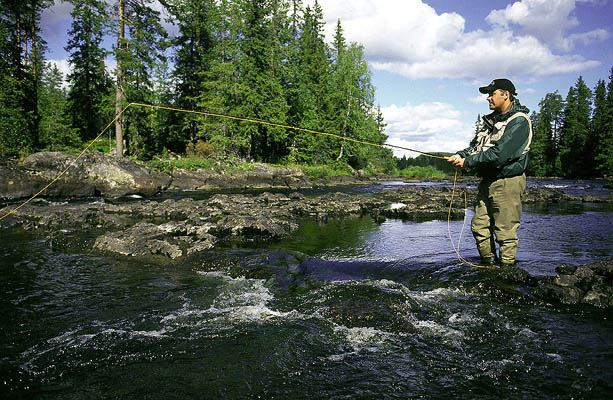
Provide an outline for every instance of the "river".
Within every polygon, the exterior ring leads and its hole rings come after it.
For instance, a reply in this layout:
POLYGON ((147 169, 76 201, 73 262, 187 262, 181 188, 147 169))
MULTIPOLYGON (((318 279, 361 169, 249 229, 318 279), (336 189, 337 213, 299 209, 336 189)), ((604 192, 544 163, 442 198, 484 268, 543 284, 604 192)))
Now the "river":
MULTIPOLYGON (((613 312, 589 306, 568 306, 535 298, 518 283, 501 280, 496 271, 476 269, 459 262, 450 242, 446 220, 415 223, 390 219, 380 224, 367 216, 326 222, 302 221, 299 230, 284 240, 248 249, 227 249, 219 251, 228 263, 208 256, 173 268, 117 257, 88 253, 66 253, 50 248, 44 240, 17 230, 0 230, 0 286, 2 313, 0 348, 1 398, 46 399, 261 399, 552 398, 608 398, 613 392, 613 312), (232 264, 279 265, 300 276, 303 286, 289 290, 266 279, 247 279, 232 273, 232 264)), ((612 206, 587 202, 524 209, 517 265, 533 276, 554 275, 556 266, 586 264, 613 256, 612 206)), ((608 192, 597 183, 530 181, 530 187, 555 186, 572 194, 608 192)), ((454 220, 449 227, 455 242, 461 237, 460 254, 471 260, 477 259, 468 224, 454 220)), ((361 193, 398 187, 403 183, 390 183, 345 189, 361 193)))

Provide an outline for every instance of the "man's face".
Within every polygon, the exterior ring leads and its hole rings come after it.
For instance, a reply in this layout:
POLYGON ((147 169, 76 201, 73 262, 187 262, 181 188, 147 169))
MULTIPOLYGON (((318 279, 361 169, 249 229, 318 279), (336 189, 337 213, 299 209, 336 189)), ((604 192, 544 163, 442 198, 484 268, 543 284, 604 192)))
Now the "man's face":
POLYGON ((505 103, 508 97, 508 93, 502 90, 498 89, 488 95, 487 100, 489 104, 489 108, 492 110, 496 110, 500 112, 505 111, 505 103))

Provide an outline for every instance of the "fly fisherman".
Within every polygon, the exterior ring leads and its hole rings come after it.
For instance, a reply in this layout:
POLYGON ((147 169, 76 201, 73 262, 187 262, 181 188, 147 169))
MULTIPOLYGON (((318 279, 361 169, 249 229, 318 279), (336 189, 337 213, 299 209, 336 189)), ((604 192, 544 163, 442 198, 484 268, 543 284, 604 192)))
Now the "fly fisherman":
POLYGON ((509 79, 495 79, 488 86, 480 87, 478 91, 488 95, 487 99, 491 113, 483 117, 483 125, 471 142, 469 147, 448 158, 449 162, 458 167, 470 169, 482 179, 478 187, 478 196, 471 227, 483 265, 491 265, 498 261, 501 265, 514 265, 518 244, 517 230, 519 226, 522 208, 521 199, 526 187, 525 171, 529 161, 529 151, 532 138, 532 127, 528 114, 529 110, 518 102, 515 86, 509 79), (496 255, 496 241, 499 246, 499 259, 496 255))

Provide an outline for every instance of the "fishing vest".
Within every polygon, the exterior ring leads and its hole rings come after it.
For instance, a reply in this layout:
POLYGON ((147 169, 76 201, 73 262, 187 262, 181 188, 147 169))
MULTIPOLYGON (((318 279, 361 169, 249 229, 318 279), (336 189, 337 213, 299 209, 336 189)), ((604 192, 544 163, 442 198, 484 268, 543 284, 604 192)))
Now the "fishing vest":
POLYGON ((470 153, 471 155, 485 151, 494 146, 497 141, 502 137, 508 124, 516 118, 521 117, 525 118, 528 122, 529 126, 529 136, 526 144, 523 150, 520 154, 517 154, 518 157, 529 152, 532 138, 532 127, 530 118, 525 113, 517 112, 506 120, 496 122, 494 125, 486 126, 485 128, 478 132, 476 139, 476 144, 470 153))

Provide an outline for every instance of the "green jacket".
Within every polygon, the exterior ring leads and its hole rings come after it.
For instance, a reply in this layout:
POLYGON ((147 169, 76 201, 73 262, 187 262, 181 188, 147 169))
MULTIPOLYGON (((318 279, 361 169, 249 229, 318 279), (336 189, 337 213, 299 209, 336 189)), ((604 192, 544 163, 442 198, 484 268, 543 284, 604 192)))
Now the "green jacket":
POLYGON ((527 168, 529 161, 529 151, 532 138, 532 126, 528 115, 529 109, 522 106, 516 98, 509 111, 502 114, 496 111, 483 117, 483 128, 478 132, 468 148, 457 153, 465 159, 465 166, 482 178, 495 179, 517 176, 523 174, 527 168))

